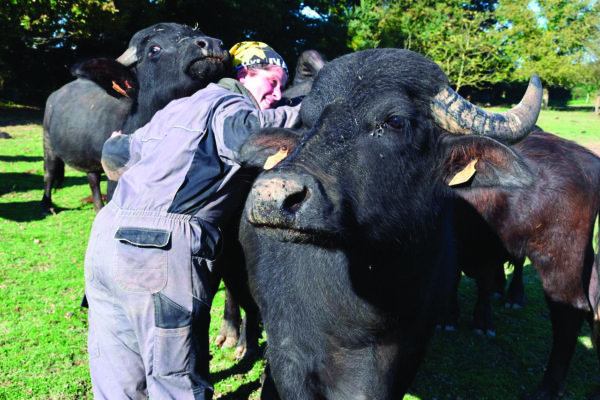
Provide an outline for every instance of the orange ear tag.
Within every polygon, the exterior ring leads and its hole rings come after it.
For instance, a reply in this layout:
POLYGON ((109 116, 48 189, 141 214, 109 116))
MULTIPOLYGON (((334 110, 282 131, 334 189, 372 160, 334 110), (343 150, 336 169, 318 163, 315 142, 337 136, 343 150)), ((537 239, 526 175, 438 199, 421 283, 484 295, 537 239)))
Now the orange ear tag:
POLYGON ((129 97, 125 90, 124 90, 114 81, 112 81, 113 86, 112 84, 113 89, 122 95, 129 98, 129 97))
POLYGON ((475 167, 479 159, 472 159, 468 165, 456 174, 448 184, 449 186, 453 186, 461 184, 466 182, 473 177, 476 172, 476 168, 475 167))
POLYGON ((264 170, 269 170, 276 166, 281 161, 286 158, 289 153, 289 148, 282 148, 275 154, 267 158, 267 159, 263 167, 264 170))

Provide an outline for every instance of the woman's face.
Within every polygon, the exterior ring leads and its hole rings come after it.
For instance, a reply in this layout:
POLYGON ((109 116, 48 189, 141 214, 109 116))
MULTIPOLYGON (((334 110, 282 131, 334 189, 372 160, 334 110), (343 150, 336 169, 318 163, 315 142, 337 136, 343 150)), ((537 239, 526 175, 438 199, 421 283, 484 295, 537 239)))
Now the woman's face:
POLYGON ((268 69, 255 69, 247 70, 247 74, 239 78, 240 83, 251 93, 259 105, 261 110, 273 108, 277 102, 281 99, 281 92, 287 80, 287 76, 282 67, 274 66, 268 69))

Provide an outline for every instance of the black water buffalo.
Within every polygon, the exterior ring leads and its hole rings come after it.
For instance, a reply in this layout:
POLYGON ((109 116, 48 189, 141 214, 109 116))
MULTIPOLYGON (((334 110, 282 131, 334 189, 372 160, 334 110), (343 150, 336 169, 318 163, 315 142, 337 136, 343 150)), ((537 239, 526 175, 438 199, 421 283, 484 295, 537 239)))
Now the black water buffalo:
MULTIPOLYGON (((494 330, 489 295, 499 271, 502 275, 504 261, 514 262, 515 271, 509 292, 509 304, 521 303, 523 298, 521 277, 524 258, 528 257, 541 278, 546 301, 550 311, 553 334, 553 344, 549 361, 540 387, 532 397, 536 399, 550 399, 563 392, 568 368, 584 320, 588 317, 596 342, 600 324, 600 292, 597 285, 598 265, 594 263, 593 235, 595 223, 600 211, 600 158, 581 146, 535 128, 532 133, 512 148, 523 160, 533 179, 531 185, 523 188, 509 184, 490 189, 478 176, 479 171, 494 168, 498 162, 507 162, 498 151, 473 147, 450 154, 452 165, 466 165, 476 159, 477 171, 468 181, 453 187, 464 200, 464 215, 473 214, 460 227, 461 235, 470 239, 458 243, 458 263, 467 275, 476 279, 479 292, 474 317, 475 328, 485 331, 494 330)), ((458 309, 454 298, 454 311, 458 309)), ((456 285, 461 276, 457 275, 456 285)))
POLYGON ((315 50, 304 50, 301 54, 298 59, 293 82, 291 86, 282 92, 282 96, 281 103, 292 105, 295 103, 296 99, 301 99, 309 93, 315 78, 318 73, 326 63, 326 58, 322 54, 315 50))
POLYGON ((378 49, 353 53, 334 60, 323 66, 302 106, 301 117, 308 130, 292 151, 286 142, 280 145, 272 135, 282 130, 264 130, 251 137, 241 153, 254 155, 266 143, 288 157, 256 179, 247 201, 239 232, 245 250, 251 289, 260 307, 268 339, 267 352, 272 378, 266 378, 262 393, 273 393, 272 382, 283 399, 400 399, 413 380, 435 326, 442 303, 450 298, 455 267, 455 195, 445 183, 456 168, 444 162, 455 147, 499 146, 513 161, 488 176, 491 188, 507 180, 527 187, 531 177, 519 177, 525 169, 518 155, 492 138, 516 142, 530 131, 538 116, 541 100, 541 85, 535 75, 522 102, 504 115, 488 113, 468 103, 449 88, 447 77, 435 63, 413 52, 398 49, 378 49))
POLYGON ((155 113, 173 99, 187 96, 230 72, 230 55, 222 46, 219 40, 208 37, 198 29, 174 23, 160 23, 137 32, 131 39, 128 50, 116 60, 102 59, 93 59, 74 67, 72 71, 78 79, 65 85, 50 95, 47 101, 43 123, 44 133, 44 193, 41 203, 42 212, 49 213, 53 210, 51 190, 62 183, 65 164, 87 173, 89 184, 92 190, 94 207, 97 212, 103 205, 99 185, 102 168, 100 162, 102 145, 112 132, 118 130, 129 133, 148 122, 155 113))

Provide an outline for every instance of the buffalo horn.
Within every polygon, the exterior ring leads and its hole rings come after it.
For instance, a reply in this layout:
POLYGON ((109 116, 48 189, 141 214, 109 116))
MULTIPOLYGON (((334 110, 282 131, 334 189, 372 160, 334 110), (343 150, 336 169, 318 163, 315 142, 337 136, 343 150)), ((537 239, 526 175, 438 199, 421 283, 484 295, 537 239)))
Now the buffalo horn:
POLYGON ((131 66, 137 62, 137 52, 135 47, 129 47, 121 56, 117 58, 117 61, 123 65, 127 67, 131 66))
POLYGON ((437 124, 447 131, 454 134, 470 134, 483 135, 510 142, 515 142, 525 137, 536 123, 541 108, 542 94, 542 86, 538 76, 534 73, 530 79, 529 85, 521 102, 513 108, 503 113, 488 112, 470 103, 449 87, 442 90, 434 97, 432 105, 432 114, 437 124))

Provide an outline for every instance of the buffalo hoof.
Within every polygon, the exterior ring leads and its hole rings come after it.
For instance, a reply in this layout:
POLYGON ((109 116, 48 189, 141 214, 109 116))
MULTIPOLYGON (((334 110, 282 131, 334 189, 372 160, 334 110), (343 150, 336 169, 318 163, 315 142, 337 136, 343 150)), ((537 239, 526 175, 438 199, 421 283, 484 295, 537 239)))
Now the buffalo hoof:
POLYGON ((46 216, 49 215, 55 215, 56 213, 55 207, 51 200, 49 196, 43 195, 43 197, 40 203, 40 209, 42 214, 46 216))
POLYGON ((238 342, 238 339, 233 337, 221 334, 219 334, 216 338, 214 343, 220 348, 231 348, 235 347, 238 342))
POLYGON ((505 307, 508 308, 519 309, 525 306, 525 298, 524 294, 520 295, 511 295, 510 292, 506 299, 505 303, 505 307))
POLYGON ((476 328, 472 330, 475 334, 482 335, 486 335, 490 337, 495 337, 496 335, 496 334, 495 330, 476 328))
POLYGON ((45 205, 42 205, 40 210, 41 210, 42 215, 47 216, 52 215, 56 215, 57 213, 55 208, 54 205, 49 206, 45 205))
POLYGON ((237 346, 240 339, 239 326, 239 322, 231 321, 225 318, 222 323, 218 334, 214 342, 218 347, 223 348, 233 348, 237 346))
POLYGON ((448 331, 455 331, 456 329, 457 328, 453 325, 437 325, 436 328, 436 330, 443 330, 441 329, 448 331))
POLYGON ((235 358, 238 360, 255 360, 262 357, 262 353, 260 349, 259 348, 247 347, 243 345, 239 345, 236 349, 235 354, 235 358))

